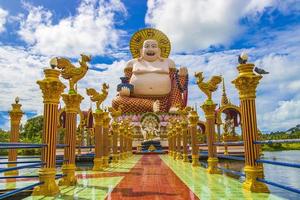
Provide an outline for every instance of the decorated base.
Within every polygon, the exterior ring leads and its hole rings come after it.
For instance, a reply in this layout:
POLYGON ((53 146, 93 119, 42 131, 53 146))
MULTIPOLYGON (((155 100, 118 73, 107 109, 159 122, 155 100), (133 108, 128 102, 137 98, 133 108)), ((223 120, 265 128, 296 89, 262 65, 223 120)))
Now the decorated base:
POLYGON ((145 151, 153 152, 156 151, 162 151, 163 149, 161 145, 160 141, 153 140, 149 140, 149 141, 142 142, 142 152, 145 151))

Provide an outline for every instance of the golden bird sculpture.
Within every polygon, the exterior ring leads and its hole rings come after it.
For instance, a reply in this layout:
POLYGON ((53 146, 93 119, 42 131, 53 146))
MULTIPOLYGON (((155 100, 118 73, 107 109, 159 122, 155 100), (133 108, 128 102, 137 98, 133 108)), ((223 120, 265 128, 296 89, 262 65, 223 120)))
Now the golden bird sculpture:
POLYGON ((91 61, 91 56, 86 56, 88 55, 81 54, 81 60, 79 60, 80 67, 75 67, 71 62, 71 61, 66 58, 60 57, 56 57, 51 59, 50 62, 51 67, 53 68, 58 67, 56 68, 61 69, 61 74, 63 78, 69 80, 69 84, 70 88, 69 92, 76 92, 74 87, 77 82, 84 77, 88 70, 88 66, 87 63, 91 61))
POLYGON ((111 115, 115 122, 116 120, 117 122, 117 118, 122 115, 122 110, 123 106, 122 105, 117 108, 119 109, 114 109, 113 107, 109 107, 108 110, 111 114, 111 115))
POLYGON ((216 91, 218 87, 218 84, 220 84, 222 80, 222 77, 220 76, 212 76, 210 80, 206 82, 202 82, 204 81, 203 72, 197 72, 199 73, 195 73, 196 81, 197 79, 197 84, 200 90, 207 96, 208 100, 212 100, 212 92, 216 91))
POLYGON ((87 88, 86 91, 87 95, 91 97, 90 98, 92 102, 96 102, 96 106, 97 110, 100 110, 100 106, 103 101, 107 98, 108 94, 109 85, 105 83, 103 83, 102 86, 101 94, 99 91, 99 93, 93 88, 87 88))

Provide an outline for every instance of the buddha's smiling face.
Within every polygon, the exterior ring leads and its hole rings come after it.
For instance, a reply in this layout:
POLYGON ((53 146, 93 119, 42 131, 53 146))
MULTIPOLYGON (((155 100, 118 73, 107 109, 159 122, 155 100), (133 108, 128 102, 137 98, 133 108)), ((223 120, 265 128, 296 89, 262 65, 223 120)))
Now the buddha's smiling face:
POLYGON ((151 62, 157 60, 160 56, 160 50, 158 46, 158 44, 156 40, 145 40, 143 44, 142 52, 142 56, 146 61, 150 61, 151 62))

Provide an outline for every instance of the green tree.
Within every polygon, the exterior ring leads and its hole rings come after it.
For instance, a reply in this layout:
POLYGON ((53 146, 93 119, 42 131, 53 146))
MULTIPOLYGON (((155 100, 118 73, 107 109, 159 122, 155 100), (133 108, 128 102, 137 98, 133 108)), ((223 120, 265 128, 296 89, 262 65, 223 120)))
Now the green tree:
MULTIPOLYGON (((0 142, 9 142, 9 132, 8 132, 4 130, 0 129, 0 142)), ((4 149, 0 149, 0 155, 7 155, 7 153, 8 151, 4 149)))
MULTIPOLYGON (((43 124, 43 116, 37 116, 27 120, 26 124, 23 126, 22 131, 20 135, 20 142, 29 143, 39 144, 42 143, 43 124)), ((40 149, 22 149, 21 152, 21 154, 28 155, 40 154, 40 149)))
POLYGON ((42 139, 43 125, 43 116, 36 116, 38 117, 34 117, 28 120, 27 121, 23 128, 20 136, 20 140, 23 142, 37 143, 41 143, 42 139))

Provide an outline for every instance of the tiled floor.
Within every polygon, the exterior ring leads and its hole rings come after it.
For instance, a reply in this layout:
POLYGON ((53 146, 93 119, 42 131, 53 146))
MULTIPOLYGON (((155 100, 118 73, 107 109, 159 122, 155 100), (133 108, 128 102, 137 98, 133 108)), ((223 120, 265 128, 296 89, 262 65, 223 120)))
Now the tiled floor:
MULTIPOLYGON (((222 175, 208 175, 203 167, 192 168, 190 163, 184 163, 181 161, 176 161, 166 155, 136 155, 117 164, 111 164, 110 168, 103 172, 83 171, 77 171, 78 183, 77 187, 60 187, 62 193, 54 197, 29 197, 25 199, 73 199, 84 200, 93 199, 97 200, 104 199, 110 200, 121 199, 135 199, 148 200, 146 199, 163 200, 167 199, 178 200, 198 199, 205 200, 217 200, 222 199, 227 200, 235 200, 246 199, 248 200, 281 199, 273 195, 263 194, 253 194, 242 190, 242 183, 232 178, 222 175)), ((16 183, 0 183, 2 189, 8 185, 20 187, 33 183, 33 180, 23 180, 16 183)))
POLYGON ((171 169, 188 187, 193 193, 197 195, 200 199, 205 200, 209 199, 210 200, 239 200, 243 199, 252 200, 275 200, 282 199, 271 194, 255 193, 247 192, 242 189, 242 183, 237 180, 224 175, 214 175, 206 173, 206 169, 201 167, 193 168, 190 163, 184 163, 181 161, 174 160, 166 155, 159 156, 171 169))
POLYGON ((132 199, 136 200, 141 199, 149 200, 153 199, 158 200, 172 200, 199 199, 176 175, 160 158, 158 155, 144 155, 136 165, 130 172, 127 176, 126 175, 107 198, 108 199, 132 199))

